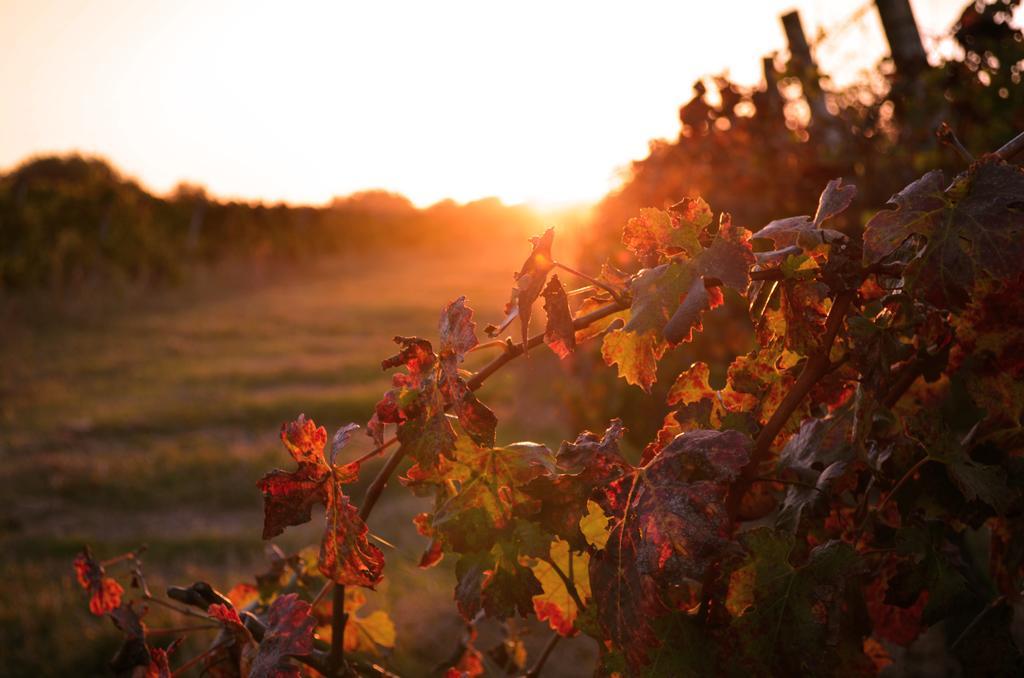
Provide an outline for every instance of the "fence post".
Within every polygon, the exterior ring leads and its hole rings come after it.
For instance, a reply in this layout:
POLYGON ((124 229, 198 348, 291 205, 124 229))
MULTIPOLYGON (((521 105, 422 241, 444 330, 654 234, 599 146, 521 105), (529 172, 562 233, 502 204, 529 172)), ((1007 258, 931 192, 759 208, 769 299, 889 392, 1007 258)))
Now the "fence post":
POLYGON ((780 17, 785 31, 791 56, 791 62, 801 83, 804 95, 810 108, 811 124, 816 120, 826 120, 830 117, 824 100, 824 96, 819 84, 817 66, 813 59, 809 44, 806 38, 798 11, 794 10, 780 17))
POLYGON ((875 4, 881 19, 892 57, 899 76, 911 76, 927 68, 928 64, 925 52, 913 13, 908 0, 875 0, 875 4))

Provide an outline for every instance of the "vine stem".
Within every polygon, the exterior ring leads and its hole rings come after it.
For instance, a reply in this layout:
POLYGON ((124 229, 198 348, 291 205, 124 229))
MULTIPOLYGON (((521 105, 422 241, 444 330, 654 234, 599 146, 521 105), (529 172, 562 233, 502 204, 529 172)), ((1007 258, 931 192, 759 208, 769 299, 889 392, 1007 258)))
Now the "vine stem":
POLYGON ((526 673, 524 678, 535 678, 539 676, 544 666, 561 638, 557 632, 553 632, 536 663, 526 673))
POLYGON ((1022 132, 1005 144, 995 152, 995 155, 1004 160, 1008 160, 1017 154, 1024 150, 1024 132, 1022 132))
POLYGON ((155 603, 180 614, 205 620, 211 619, 207 615, 199 613, 187 608, 183 608, 151 595, 149 596, 144 596, 143 599, 153 603, 155 603))
MULTIPOLYGON (((846 290, 837 295, 826 318, 824 332, 818 350, 808 357, 800 374, 783 400, 755 439, 749 460, 742 470, 738 479, 730 488, 726 501, 726 508, 731 524, 735 528, 736 517, 743 497, 749 485, 757 480, 757 469, 770 453, 772 444, 799 405, 820 379, 828 374, 832 368, 830 357, 831 349, 837 335, 856 296, 856 290, 846 290)), ((716 597, 714 589, 719 576, 719 568, 717 562, 709 567, 702 582, 703 601, 697 617, 702 625, 707 622, 711 603, 716 597)))
POLYGON ((186 633, 194 631, 218 629, 222 627, 218 625, 197 625, 191 626, 165 628, 146 628, 146 635, 166 635, 186 633))
POLYGON ((955 650, 957 647, 982 620, 992 611, 1005 601, 1005 596, 1000 595, 984 607, 964 629, 953 642, 950 646, 950 651, 955 650))
POLYGON ((751 459, 745 470, 746 475, 767 457, 774 441, 796 409, 817 382, 831 371, 830 352, 835 339, 856 296, 856 291, 845 291, 838 294, 826 319, 824 332, 819 349, 808 358, 800 374, 787 395, 757 436, 751 455, 751 459))
POLYGON ((328 676, 340 676, 344 658, 344 633, 348 615, 344 612, 345 594, 345 586, 336 585, 333 590, 332 609, 332 632, 330 652, 328 658, 328 676))
POLYGON ((184 675, 186 671, 187 671, 207 657, 223 647, 224 647, 224 643, 221 643, 213 645, 206 650, 184 663, 172 673, 172 678, 184 675))

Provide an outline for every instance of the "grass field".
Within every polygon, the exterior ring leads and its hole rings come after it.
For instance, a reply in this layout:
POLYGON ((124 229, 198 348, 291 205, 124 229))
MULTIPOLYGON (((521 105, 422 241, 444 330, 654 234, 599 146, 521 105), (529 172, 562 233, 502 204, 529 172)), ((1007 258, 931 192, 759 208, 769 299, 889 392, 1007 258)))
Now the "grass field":
MULTIPOLYGON (((439 308, 464 293, 481 326, 498 320, 515 270, 528 249, 525 242, 515 240, 456 254, 439 250, 352 255, 284 271, 237 270, 208 273, 179 289, 60 301, 51 296, 4 300, 0 341, 0 645, 0 675, 102 675, 118 640, 109 621, 92 618, 71 576, 71 558, 87 542, 103 558, 147 543, 145 562, 153 588, 205 579, 223 590, 263 569, 265 545, 260 541, 261 497, 254 484, 265 471, 290 462, 277 437, 278 426, 303 411, 330 429, 351 421, 364 424, 390 377, 379 370, 379 360, 394 353, 393 336, 416 334, 434 339, 439 308)), ((369 522, 373 532, 390 542, 385 581, 370 603, 388 610, 398 626, 398 645, 389 666, 405 675, 426 675, 454 649, 461 628, 452 603, 451 562, 424 573, 414 567, 424 543, 408 522, 423 506, 394 482, 369 522)), ((527 375, 556 367, 548 355, 518 361, 487 384, 480 395, 502 417, 528 407, 515 397, 527 375)), ((555 446, 566 434, 556 412, 542 403, 530 409, 529 430, 499 425, 499 443, 527 437, 555 446)), ((553 661, 560 675, 587 671, 594 644, 579 640, 561 644, 553 661)), ((291 551, 316 540, 317 524, 287 532, 279 546, 291 551)), ((355 456, 370 449, 370 440, 361 434, 345 453, 355 456)), ((161 627, 170 621, 154 610, 146 621, 161 627)), ((374 476, 376 463, 364 467, 362 484, 374 476)), ((539 629, 529 644, 536 647, 546 639, 539 629)), ((471 355, 470 368, 489 356, 471 355)), ((361 486, 351 491, 358 502, 361 486)))

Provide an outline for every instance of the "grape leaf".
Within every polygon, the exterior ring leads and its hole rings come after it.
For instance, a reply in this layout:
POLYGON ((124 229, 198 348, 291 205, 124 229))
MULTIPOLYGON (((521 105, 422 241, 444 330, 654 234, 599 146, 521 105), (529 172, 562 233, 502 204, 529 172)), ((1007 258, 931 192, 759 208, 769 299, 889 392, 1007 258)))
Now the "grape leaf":
POLYGON ((951 323, 955 329, 956 343, 951 352, 950 365, 965 379, 968 391, 975 402, 986 410, 990 420, 1000 419, 1015 427, 1024 413, 1024 274, 1001 282, 977 285, 965 312, 951 316, 951 323))
POLYGON ((641 262, 656 261, 659 254, 668 255, 684 252, 692 258, 698 255, 704 249, 699 240, 700 235, 712 221, 712 211, 704 200, 698 197, 685 199, 674 205, 669 212, 653 208, 641 209, 639 216, 629 219, 623 231, 622 242, 641 262))
POLYGON ((259 645, 244 624, 234 608, 224 604, 214 604, 209 606, 207 614, 223 627, 222 637, 227 636, 231 641, 215 642, 216 650, 204 659, 204 664, 207 669, 225 663, 237 669, 237 673, 232 671, 226 675, 252 676, 253 663, 259 651, 259 645))
MULTIPOLYGON (((147 675, 159 675, 160 663, 159 655, 165 651, 156 648, 151 650, 146 643, 146 627, 142 619, 147 610, 144 606, 141 614, 135 611, 132 601, 120 605, 109 614, 114 624, 124 635, 122 643, 111 662, 111 669, 117 673, 131 674, 139 667, 147 667, 147 675)), ((162 659, 166 660, 166 653, 162 659)))
POLYGON ((547 315, 547 323, 544 335, 545 342, 558 357, 564 359, 576 348, 576 337, 572 314, 570 310, 566 293, 557 275, 553 275, 543 290, 544 308, 547 315))
POLYGON ((396 424, 398 437, 404 453, 426 469, 435 466, 441 456, 452 454, 456 435, 444 413, 450 409, 455 413, 464 431, 479 444, 493 446, 497 421, 493 412, 477 399, 459 373, 459 367, 466 353, 477 344, 471 309, 465 306, 464 296, 443 307, 440 319, 440 353, 435 355, 430 341, 413 337, 396 337, 395 341, 403 348, 398 354, 382 362, 384 370, 405 365, 406 373, 393 375, 393 386, 378 403, 367 429, 379 445, 383 443, 383 428, 385 424, 396 424))
MULTIPOLYGON (((358 466, 354 464, 338 467, 329 465, 323 456, 327 435, 325 429, 303 415, 281 427, 281 439, 299 465, 295 473, 277 469, 265 475, 258 484, 264 495, 265 520, 263 538, 268 539, 281 534, 287 526, 303 524, 311 520, 311 508, 319 503, 325 506, 327 522, 319 557, 319 570, 338 585, 358 585, 372 588, 380 581, 384 560, 383 554, 367 540, 367 527, 340 487, 358 480, 358 466)), ((343 443, 355 426, 350 424, 336 439, 343 443)))
POLYGON ((819 198, 818 206, 813 219, 806 216, 791 217, 775 220, 753 234, 752 238, 772 240, 776 248, 784 248, 796 246, 806 250, 813 250, 819 245, 846 238, 843 234, 835 230, 822 228, 824 223, 847 209, 856 195, 856 187, 851 184, 844 184, 841 178, 829 181, 819 198))
POLYGON ((892 208, 878 213, 866 225, 864 235, 864 264, 873 264, 892 252, 911 236, 921 236, 927 241, 908 266, 905 276, 911 288, 919 290, 928 301, 942 307, 957 309, 965 304, 977 277, 1006 278, 1021 272, 1024 254, 1024 170, 997 160, 987 159, 976 163, 944 190, 945 181, 940 170, 932 171, 915 181, 891 198, 892 208))
POLYGON ((736 548, 728 537, 732 527, 724 504, 730 484, 749 460, 750 439, 735 431, 695 431, 678 437, 650 462, 602 488, 597 501, 611 520, 611 531, 605 548, 592 555, 590 565, 591 586, 600 624, 610 640, 625 651, 629 664, 635 668, 646 664, 649 651, 658 645, 652 622, 670 610, 664 588, 685 580, 701 581, 708 567, 721 560, 736 548))
POLYGON ((526 618, 533 610, 533 596, 542 594, 541 586, 531 570, 520 563, 516 554, 507 551, 499 545, 489 552, 463 555, 456 564, 456 576, 458 581, 455 592, 456 603, 459 611, 465 620, 472 621, 481 610, 488 616, 504 619, 517 614, 526 618))
POLYGON ((525 487, 533 480, 554 471, 554 457, 545 446, 534 443, 523 442, 500 448, 489 448, 472 445, 462 446, 447 478, 459 480, 459 488, 455 494, 440 501, 431 523, 432 530, 448 545, 462 553, 489 549, 495 542, 501 532, 511 526, 513 514, 528 514, 539 508, 539 502, 525 492, 525 487))
POLYGON ((658 334, 652 331, 641 334, 618 329, 605 334, 601 350, 603 361, 610 366, 614 364, 618 366, 618 374, 629 384, 640 386, 646 392, 650 393, 652 387, 657 378, 657 363, 668 348, 668 344, 659 338, 658 334))
POLYGON ((964 567, 955 551, 950 549, 945 535, 947 527, 938 521, 928 521, 901 528, 896 535, 896 554, 907 557, 907 561, 889 580, 884 602, 902 607, 909 607, 917 602, 924 591, 929 592, 920 618, 923 624, 930 626, 972 602, 967 579, 962 571, 964 567))
POLYGON ((620 376, 648 391, 656 379, 656 363, 666 349, 661 338, 673 344, 691 340, 693 328, 700 329, 701 313, 723 303, 723 297, 718 285, 725 285, 744 293, 749 283, 749 268, 754 262, 747 230, 733 227, 729 216, 723 213, 718 230, 707 248, 689 247, 695 254, 691 260, 686 258, 687 249, 677 248, 681 254, 674 259, 642 270, 634 277, 629 288, 632 301, 629 319, 623 329, 606 334, 602 348, 602 354, 607 365, 618 364, 620 376))
POLYGON ((101 564, 94 559, 89 548, 85 547, 74 559, 73 564, 78 584, 89 593, 89 608, 92 615, 100 616, 110 613, 117 609, 121 604, 123 589, 115 580, 105 575, 105 570, 101 564))
POLYGON ((384 555, 377 547, 369 543, 367 538, 368 528, 338 484, 331 484, 327 507, 327 522, 318 560, 320 572, 340 586, 356 585, 372 588, 381 580, 384 563, 384 555))
POLYGON ((792 535, 759 527, 742 535, 741 540, 749 555, 747 564, 732 574, 727 605, 739 615, 731 622, 738 638, 739 664, 746 667, 760 667, 766 675, 832 675, 839 669, 832 664, 840 654, 828 643, 830 629, 838 629, 847 621, 843 616, 847 582, 860 570, 858 555, 848 543, 833 540, 814 548, 803 565, 792 564, 797 544, 792 535))
MULTIPOLYGON (((348 588, 346 593, 344 606, 347 617, 344 633, 344 651, 349 652, 358 652, 379 656, 381 648, 390 649, 394 647, 396 639, 395 625, 385 610, 377 610, 364 616, 357 613, 366 604, 366 597, 360 590, 348 588)), ((330 624, 318 629, 318 634, 325 642, 330 642, 330 624)))
POLYGON ((909 434, 925 450, 930 458, 945 465, 948 476, 968 501, 979 500, 987 504, 998 514, 1004 514, 1014 499, 1014 494, 1007 485, 1005 472, 1001 467, 979 463, 973 460, 958 439, 935 414, 930 412, 922 414, 908 423, 909 434))
POLYGON ((252 664, 250 678, 283 678, 287 676, 302 676, 299 667, 291 663, 289 657, 310 655, 313 650, 313 632, 317 622, 311 614, 311 608, 309 603, 300 599, 297 594, 292 593, 278 597, 268 610, 265 622, 266 630, 252 664))
POLYGON ((473 311, 465 306, 465 297, 460 297, 442 309, 440 324, 441 347, 438 355, 440 371, 438 382, 445 404, 455 412, 464 430, 479 444, 493 446, 497 420, 493 413, 475 397, 459 374, 458 367, 467 352, 479 343, 475 335, 475 324, 472 320, 473 311))
POLYGON ((563 442, 555 458, 556 474, 539 476, 524 489, 526 493, 540 501, 541 507, 535 518, 541 527, 566 540, 577 550, 584 548, 585 541, 580 529, 580 522, 588 511, 587 504, 595 488, 602 487, 630 471, 631 467, 621 454, 618 444, 624 432, 621 420, 615 418, 601 437, 587 430, 580 434, 573 443, 563 442))
POLYGON ((276 469, 266 474, 258 483, 259 489, 263 492, 265 504, 263 539, 269 539, 281 534, 286 527, 303 524, 310 521, 312 507, 317 504, 327 504, 327 485, 332 473, 323 455, 327 437, 326 429, 316 426, 313 421, 300 414, 296 420, 282 425, 280 437, 285 447, 298 464, 298 469, 293 472, 276 469))
POLYGON ((541 594, 533 596, 534 611, 538 620, 547 622, 552 629, 563 636, 575 635, 574 623, 581 610, 570 592, 564 576, 571 582, 582 602, 586 604, 590 596, 589 567, 589 555, 585 552, 573 552, 568 542, 557 539, 551 544, 548 559, 534 558, 523 559, 525 564, 532 570, 543 591, 541 594))
POLYGON ((804 514, 827 504, 834 487, 845 474, 855 455, 849 440, 851 433, 853 416, 851 411, 845 410, 835 415, 819 419, 813 418, 804 422, 798 432, 790 437, 780 454, 779 463, 779 476, 783 479, 802 483, 789 485, 776 522, 776 528, 796 531, 804 514))

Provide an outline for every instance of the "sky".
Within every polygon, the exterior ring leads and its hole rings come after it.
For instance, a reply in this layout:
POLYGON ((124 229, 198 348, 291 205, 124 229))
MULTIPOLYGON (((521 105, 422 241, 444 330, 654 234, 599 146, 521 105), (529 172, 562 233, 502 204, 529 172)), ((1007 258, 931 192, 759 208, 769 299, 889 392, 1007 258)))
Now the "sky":
MULTIPOLYGON (((697 77, 727 71, 735 81, 748 85, 761 81, 761 56, 786 48, 778 14, 798 7, 809 38, 842 24, 865 0, 600 1, 534 0, 405 1, 111 0, 0 0, 0 169, 10 169, 30 155, 76 151, 101 155, 154 192, 166 193, 182 180, 199 184, 221 197, 318 204, 361 189, 382 188, 401 192, 423 206, 448 197, 463 201, 494 195, 507 202, 552 206, 596 200, 613 187, 629 160, 645 156, 648 140, 678 134, 678 107, 688 99, 697 77)), ((816 48, 820 67, 842 84, 886 53, 880 21, 873 9, 816 48)), ((927 46, 955 21, 967 0, 911 0, 927 46)))

